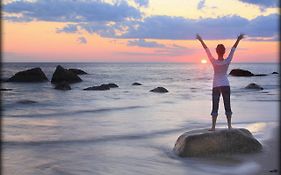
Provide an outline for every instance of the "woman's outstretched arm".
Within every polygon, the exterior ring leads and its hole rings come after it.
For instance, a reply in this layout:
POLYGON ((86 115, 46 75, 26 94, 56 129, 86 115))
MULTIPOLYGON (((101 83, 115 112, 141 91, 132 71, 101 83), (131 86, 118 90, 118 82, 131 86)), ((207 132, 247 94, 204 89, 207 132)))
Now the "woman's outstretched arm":
POLYGON ((240 34, 237 38, 237 39, 230 52, 226 60, 226 63, 230 63, 232 59, 237 46, 238 46, 238 45, 240 41, 240 40, 244 38, 244 34, 240 34))
POLYGON ((197 34, 196 36, 196 40, 197 38, 201 43, 205 50, 207 47, 206 45, 199 34, 197 34))
POLYGON ((235 48, 236 48, 240 41, 240 40, 244 38, 244 34, 240 34, 237 38, 237 39, 234 45, 232 46, 235 48))
POLYGON ((196 39, 198 39, 202 45, 206 52, 208 57, 211 62, 212 63, 213 63, 215 59, 213 57, 210 51, 207 46, 204 42, 200 35, 198 33, 196 36, 196 39))

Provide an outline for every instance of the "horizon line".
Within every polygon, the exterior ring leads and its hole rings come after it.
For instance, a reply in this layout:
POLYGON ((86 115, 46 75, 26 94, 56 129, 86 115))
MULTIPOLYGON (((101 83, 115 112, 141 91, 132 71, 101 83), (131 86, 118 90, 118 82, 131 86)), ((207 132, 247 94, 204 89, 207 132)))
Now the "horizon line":
MULTIPOLYGON (((162 62, 145 62, 123 61, 117 61, 113 62, 107 61, 76 61, 3 61, 2 59, 1 63, 193 63, 198 64, 196 63, 202 64, 199 62, 172 62, 168 61, 162 62)), ((231 62, 234 63, 245 63, 243 64, 252 63, 258 63, 262 64, 269 63, 275 63, 279 64, 281 60, 280 61, 264 62, 231 62)))

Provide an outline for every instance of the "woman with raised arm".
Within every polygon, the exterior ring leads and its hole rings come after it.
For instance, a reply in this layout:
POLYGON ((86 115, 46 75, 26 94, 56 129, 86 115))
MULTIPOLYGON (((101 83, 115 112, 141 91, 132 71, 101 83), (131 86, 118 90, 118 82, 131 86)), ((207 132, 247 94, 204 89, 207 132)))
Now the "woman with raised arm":
POLYGON ((228 128, 230 129, 232 128, 231 123, 232 112, 230 102, 230 87, 229 82, 227 76, 227 72, 229 65, 230 64, 236 48, 239 43, 240 40, 244 38, 244 34, 239 35, 228 56, 225 60, 224 57, 223 57, 225 53, 225 48, 223 44, 218 44, 216 48, 217 56, 218 54, 218 59, 215 59, 212 55, 209 49, 204 42, 201 37, 197 34, 196 37, 201 43, 205 50, 209 59, 213 66, 214 72, 213 84, 212 95, 212 110, 211 114, 212 118, 212 125, 211 129, 208 130, 211 131, 215 131, 216 121, 217 120, 219 104, 220 96, 222 93, 225 110, 225 114, 227 118, 228 128))

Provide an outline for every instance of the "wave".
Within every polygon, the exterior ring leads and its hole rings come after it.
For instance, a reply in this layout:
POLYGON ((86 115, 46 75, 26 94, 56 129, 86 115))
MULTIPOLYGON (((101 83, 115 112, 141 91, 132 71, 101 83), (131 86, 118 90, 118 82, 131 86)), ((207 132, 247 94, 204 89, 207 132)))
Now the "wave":
POLYGON ((121 107, 103 108, 98 109, 80 110, 72 111, 62 112, 58 112, 46 114, 36 114, 14 115, 7 115, 3 117, 23 117, 27 118, 46 117, 51 117, 64 115, 65 116, 80 114, 89 113, 99 113, 106 112, 119 111, 133 109, 145 108, 147 106, 130 106, 126 107, 121 107))
POLYGON ((123 135, 110 135, 94 138, 77 139, 59 140, 52 140, 32 141, 2 141, 3 145, 4 146, 35 146, 48 145, 67 144, 83 144, 92 143, 90 144, 96 143, 113 141, 128 140, 135 140, 151 138, 156 137, 160 135, 163 135, 175 133, 182 131, 183 132, 187 130, 187 129, 190 130, 195 127, 191 126, 187 126, 189 127, 184 127, 166 130, 161 130, 144 133, 138 133, 123 135))

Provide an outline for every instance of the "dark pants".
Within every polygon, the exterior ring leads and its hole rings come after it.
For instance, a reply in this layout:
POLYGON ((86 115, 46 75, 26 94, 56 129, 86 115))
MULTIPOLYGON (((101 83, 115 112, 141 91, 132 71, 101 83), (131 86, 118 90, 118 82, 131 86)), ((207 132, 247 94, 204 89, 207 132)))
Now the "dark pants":
POLYGON ((212 90, 212 110, 211 114, 213 117, 217 117, 218 115, 218 111, 220 98, 220 94, 222 94, 223 98, 224 105, 225 111, 225 113, 227 117, 231 117, 232 114, 230 102, 230 87, 228 86, 222 86, 218 87, 214 87, 212 90))

